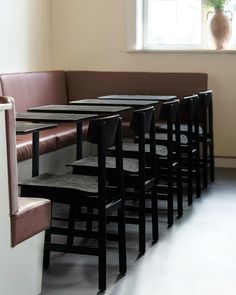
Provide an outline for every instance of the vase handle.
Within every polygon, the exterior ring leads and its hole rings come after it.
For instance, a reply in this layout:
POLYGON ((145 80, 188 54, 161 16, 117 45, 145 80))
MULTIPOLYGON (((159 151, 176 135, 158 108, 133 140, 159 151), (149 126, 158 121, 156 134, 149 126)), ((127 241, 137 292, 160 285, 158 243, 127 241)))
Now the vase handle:
POLYGON ((215 14, 213 13, 215 12, 209 11, 207 13, 207 21, 209 18, 210 13, 211 14, 215 14))
POLYGON ((227 16, 229 14, 231 16, 228 16, 232 22, 233 16, 233 15, 232 11, 228 10, 226 11, 224 11, 227 16))

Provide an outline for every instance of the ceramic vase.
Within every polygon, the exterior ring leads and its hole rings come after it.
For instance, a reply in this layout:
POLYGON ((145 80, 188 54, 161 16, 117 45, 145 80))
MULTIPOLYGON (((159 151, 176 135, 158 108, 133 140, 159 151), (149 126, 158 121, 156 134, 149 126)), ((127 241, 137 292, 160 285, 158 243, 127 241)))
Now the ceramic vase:
POLYGON ((225 14, 223 10, 215 10, 215 12, 211 19, 210 24, 210 29, 213 40, 215 44, 216 49, 225 49, 229 42, 231 37, 232 31, 232 22, 230 18, 225 14))

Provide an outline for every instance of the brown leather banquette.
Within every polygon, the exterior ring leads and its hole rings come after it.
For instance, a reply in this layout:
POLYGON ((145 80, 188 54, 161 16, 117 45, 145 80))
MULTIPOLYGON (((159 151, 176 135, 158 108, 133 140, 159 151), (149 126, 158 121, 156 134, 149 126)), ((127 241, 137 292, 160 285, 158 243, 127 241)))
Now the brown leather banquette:
MULTIPOLYGON (((35 72, 27 73, 5 74, 0 75, 3 95, 11 96, 15 99, 16 111, 21 112, 27 111, 28 108, 31 107, 49 104, 67 104, 68 100, 66 85, 66 73, 63 71, 51 71, 49 72, 35 72)), ((42 154, 50 152, 74 143, 76 131, 74 124, 64 123, 66 124, 58 124, 58 127, 54 130, 48 130, 40 132, 40 153, 42 154)), ((31 134, 27 135, 17 135, 17 156, 18 162, 28 159, 32 157, 32 139, 31 134)))
MULTIPOLYGON (((87 98, 96 98, 101 95, 118 94, 146 94, 175 95, 181 97, 202 91, 207 90, 208 77, 206 73, 174 73, 152 72, 134 72, 76 71, 51 71, 49 72, 21 73, 15 74, 4 74, 0 75, 2 86, 3 95, 9 95, 15 98, 16 104, 16 111, 25 111, 30 107, 48 104, 67 104, 68 101, 87 98)), ((62 148, 75 142, 75 126, 71 124, 60 124, 57 128, 41 132, 40 141, 40 150, 41 154, 62 148)), ((32 154, 31 135, 27 136, 17 136, 17 154, 18 162, 30 158, 32 154)), ((124 136, 129 136, 129 117, 125 117, 123 124, 124 136)), ((87 133, 87 125, 84 125, 83 133, 87 133)))
MULTIPOLYGON (((156 95, 154 94, 163 95, 175 95, 179 98, 199 92, 203 89, 207 89, 208 79, 208 75, 205 73, 157 72, 134 72, 82 71, 68 71, 66 74, 68 95, 69 101, 88 98, 96 98, 99 96, 113 94, 143 94, 156 95)), ((123 115, 123 135, 128 138, 132 133, 129 127, 131 114, 123 115)))
POLYGON ((184 96, 199 92, 202 89, 207 89, 208 75, 205 73, 188 73, 148 72, 107 72, 85 71, 68 71, 66 74, 69 100, 73 100, 85 98, 96 98, 101 95, 118 94, 148 94, 153 95, 157 94, 162 95, 175 95, 180 98, 184 96))

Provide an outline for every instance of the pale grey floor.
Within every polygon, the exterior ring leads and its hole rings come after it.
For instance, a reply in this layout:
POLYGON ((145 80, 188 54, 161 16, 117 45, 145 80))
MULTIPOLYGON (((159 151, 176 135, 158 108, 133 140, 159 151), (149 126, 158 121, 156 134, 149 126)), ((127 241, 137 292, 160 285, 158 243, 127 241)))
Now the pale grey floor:
MULTIPOLYGON (((160 222, 161 234, 159 243, 151 247, 151 236, 150 221, 147 221, 147 240, 148 252, 137 261, 137 235, 136 226, 127 226, 127 240, 128 272, 125 277, 116 282, 118 273, 117 247, 115 242, 110 242, 108 246, 107 270, 108 286, 107 295, 208 295, 236 295, 236 169, 217 169, 217 181, 207 189, 199 200, 195 200, 192 207, 185 206, 184 216, 176 222, 171 229, 166 230, 166 218, 165 211, 161 211, 160 222)), ((88 256, 65 254, 53 254, 50 269, 44 271, 42 295, 95 295, 97 291, 97 258, 88 256)))

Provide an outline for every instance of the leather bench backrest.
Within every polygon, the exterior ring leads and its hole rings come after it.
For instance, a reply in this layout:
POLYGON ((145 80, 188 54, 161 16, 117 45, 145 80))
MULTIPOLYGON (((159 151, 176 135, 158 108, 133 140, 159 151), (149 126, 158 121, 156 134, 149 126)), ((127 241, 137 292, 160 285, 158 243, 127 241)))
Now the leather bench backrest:
POLYGON ((2 89, 1 79, 0 81, 0 96, 4 95, 3 94, 2 89))
POLYGON ((7 146, 8 174, 9 186, 10 208, 10 212, 11 216, 17 213, 18 209, 18 172, 17 168, 16 149, 16 136, 15 113, 15 109, 14 100, 10 97, 0 97, 0 103, 12 103, 13 107, 12 109, 8 110, 7 109, 5 113, 6 123, 6 136, 7 146))
POLYGON ((28 108, 32 107, 49 104, 68 104, 67 95, 65 73, 64 71, 50 71, 48 72, 35 72, 27 73, 5 74, 0 75, 2 86, 3 95, 12 96, 15 100, 16 112, 26 111, 28 108))
POLYGON ((207 89, 208 75, 205 73, 182 73, 178 72, 174 73, 154 72, 108 72, 86 71, 68 71, 66 74, 69 100, 83 99, 90 98, 95 98, 102 95, 117 94, 144 94, 175 95, 180 98, 207 89))

